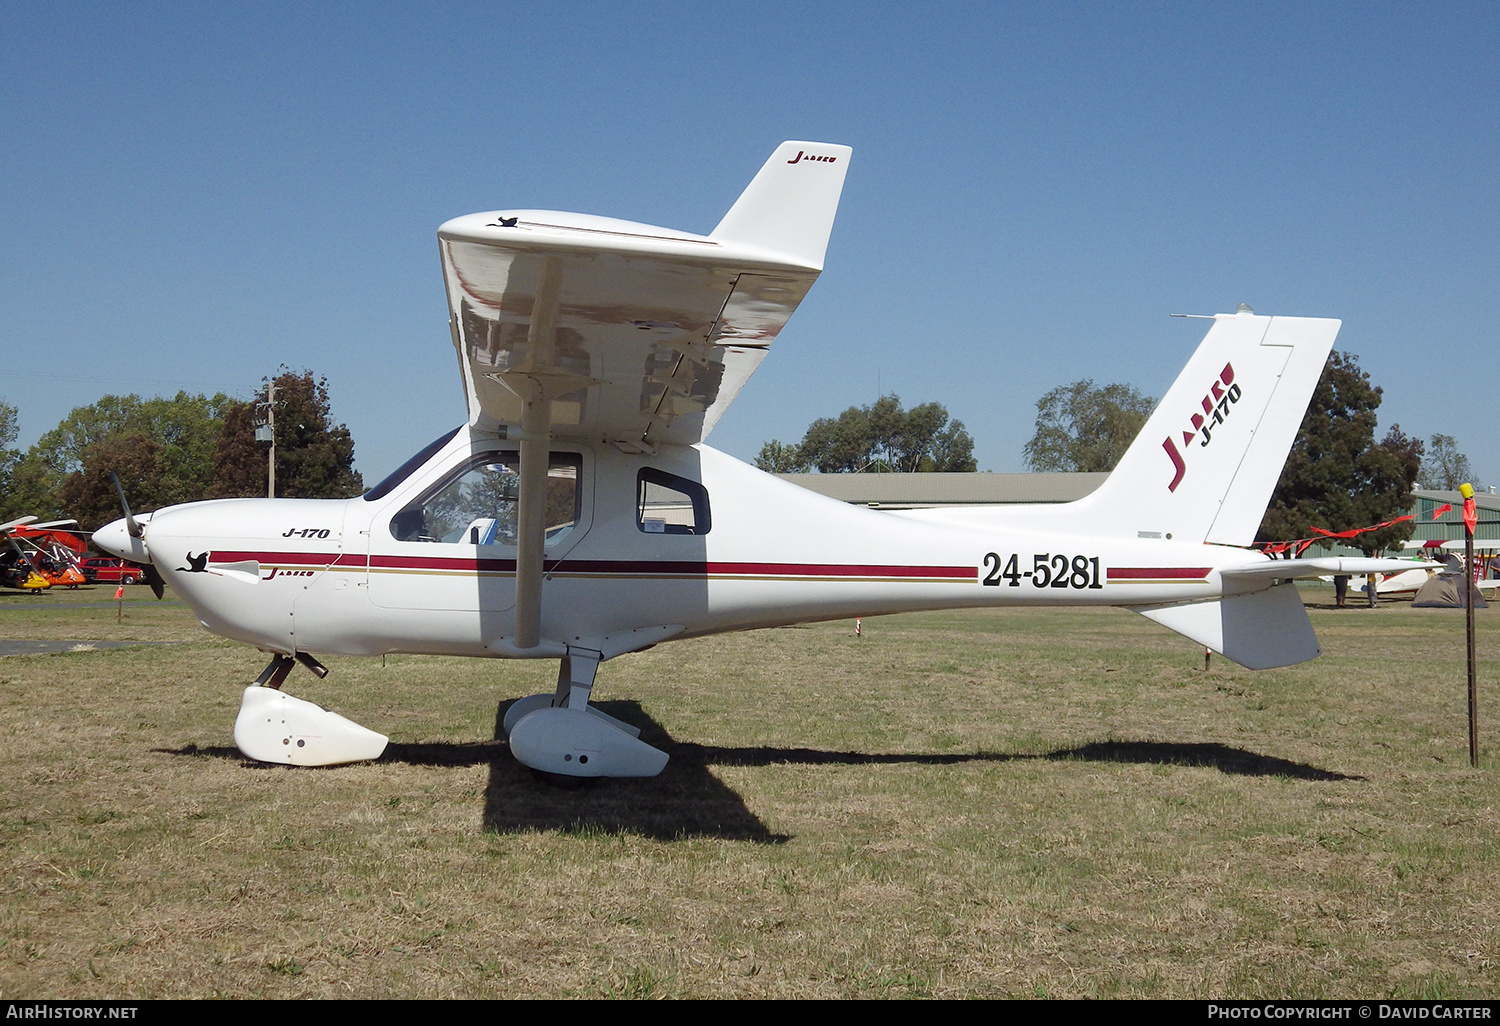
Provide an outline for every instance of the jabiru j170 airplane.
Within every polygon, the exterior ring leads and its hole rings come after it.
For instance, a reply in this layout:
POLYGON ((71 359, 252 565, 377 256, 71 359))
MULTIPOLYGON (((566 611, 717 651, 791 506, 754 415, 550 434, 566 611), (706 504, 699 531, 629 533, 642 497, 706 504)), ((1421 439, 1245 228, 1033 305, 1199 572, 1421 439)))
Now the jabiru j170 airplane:
POLYGON ((661 643, 722 632, 904 611, 1035 605, 1105 605, 1129 608, 1251 669, 1283 666, 1314 658, 1320 649, 1292 578, 1388 570, 1392 561, 1360 559, 1275 560, 1248 549, 1338 330, 1338 320, 1220 314, 1115 471, 1097 491, 1075 503, 890 512, 847 506, 764 473, 703 444, 820 274, 852 150, 845 146, 793 141, 780 145, 713 231, 705 236, 586 214, 517 209, 458 217, 438 229, 453 343, 468 401, 468 422, 433 442, 363 496, 346 500, 240 499, 185 503, 113 522, 93 536, 103 550, 151 566, 209 630, 268 652, 272 662, 245 693, 233 736, 246 756, 267 762, 318 765, 378 758, 387 738, 280 688, 296 662, 323 676, 319 655, 434 654, 559 660, 556 691, 516 700, 502 719, 511 752, 533 770, 568 776, 653 776, 669 757, 589 703, 600 664, 661 643))

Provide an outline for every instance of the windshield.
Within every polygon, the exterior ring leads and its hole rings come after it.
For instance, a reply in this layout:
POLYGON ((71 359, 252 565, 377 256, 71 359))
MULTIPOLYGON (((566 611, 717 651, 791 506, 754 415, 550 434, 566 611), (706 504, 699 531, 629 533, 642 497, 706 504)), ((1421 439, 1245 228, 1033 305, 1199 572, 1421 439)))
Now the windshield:
POLYGON ((449 442, 462 429, 460 425, 436 439, 410 458, 383 480, 364 494, 363 498, 368 501, 380 499, 391 492, 416 470, 427 462, 432 456, 449 442))

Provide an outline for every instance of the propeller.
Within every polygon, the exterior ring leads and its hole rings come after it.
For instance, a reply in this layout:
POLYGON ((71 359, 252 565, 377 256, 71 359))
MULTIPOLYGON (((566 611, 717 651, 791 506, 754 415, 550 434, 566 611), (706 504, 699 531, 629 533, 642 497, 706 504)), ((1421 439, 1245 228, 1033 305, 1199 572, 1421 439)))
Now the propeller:
POLYGON ((111 470, 110 475, 119 496, 124 512, 129 536, 136 539, 143 539, 144 533, 143 529, 133 516, 120 481, 116 473, 111 470))
POLYGON ((159 572, 153 563, 148 563, 143 566, 145 580, 158 600, 164 599, 165 583, 159 572))
MULTIPOLYGON (((144 529, 134 517, 128 503, 122 486, 116 473, 111 470, 110 475, 118 494, 124 511, 128 535, 134 539, 144 540, 144 529)), ((165 582, 153 562, 147 561, 143 566, 145 580, 158 600, 164 598, 165 582)))

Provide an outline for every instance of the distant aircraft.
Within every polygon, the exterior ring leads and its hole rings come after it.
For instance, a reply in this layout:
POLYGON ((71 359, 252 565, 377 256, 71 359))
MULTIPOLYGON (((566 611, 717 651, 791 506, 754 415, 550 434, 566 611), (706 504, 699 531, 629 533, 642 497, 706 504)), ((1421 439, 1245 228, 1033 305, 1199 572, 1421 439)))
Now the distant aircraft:
POLYGON ((17 531, 36 520, 36 516, 27 516, 0 525, 0 588, 6 588, 34 592, 45 590, 52 585, 38 570, 33 554, 17 541, 17 531))
POLYGON ((1311 660, 1320 650, 1292 577, 1386 571, 1394 561, 1371 559, 1274 560, 1248 549, 1340 324, 1335 320, 1221 314, 1114 473, 1094 494, 1071 504, 888 512, 852 507, 774 478, 702 444, 819 276, 851 153, 847 146, 790 141, 781 145, 708 236, 589 215, 518 209, 459 217, 438 229, 452 335, 468 400, 469 422, 427 446, 364 496, 348 500, 248 499, 189 503, 115 521, 93 536, 99 548, 154 568, 210 630, 273 654, 259 682, 246 690, 234 737, 246 756, 272 762, 324 764, 378 757, 386 738, 278 689, 296 662, 323 676, 316 654, 370 655, 398 652, 558 660, 557 689, 516 701, 503 718, 512 753, 533 770, 573 776, 652 776, 668 756, 589 704, 600 663, 665 642, 728 631, 904 611, 987 606, 1100 605, 1128 607, 1252 669, 1311 660))
POLYGON ((30 562, 36 572, 52 586, 73 589, 88 582, 79 565, 88 545, 76 534, 63 528, 78 526, 75 518, 44 523, 30 523, 13 528, 10 533, 19 546, 31 548, 30 562))
MULTIPOLYGON (((1382 596, 1414 595, 1430 578, 1438 566, 1446 564, 1449 572, 1462 573, 1462 560, 1456 555, 1449 553, 1444 560, 1436 563, 1422 560, 1403 560, 1407 568, 1377 575, 1376 594, 1382 596)), ((1490 578, 1477 580, 1474 584, 1483 592, 1493 592, 1500 587, 1500 579, 1490 578)), ((1367 592, 1367 578, 1361 578, 1351 584, 1352 591, 1362 594, 1367 592)))

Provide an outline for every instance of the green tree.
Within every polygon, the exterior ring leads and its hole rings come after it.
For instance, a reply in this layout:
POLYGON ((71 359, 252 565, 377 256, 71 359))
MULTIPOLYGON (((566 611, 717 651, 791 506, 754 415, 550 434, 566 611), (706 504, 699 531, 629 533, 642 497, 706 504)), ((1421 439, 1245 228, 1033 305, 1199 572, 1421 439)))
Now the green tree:
MULTIPOLYGON (((1376 443, 1377 412, 1383 391, 1372 384, 1352 353, 1334 352, 1329 356, 1259 530, 1257 541, 1274 541, 1309 537, 1313 526, 1336 532, 1371 526, 1404 514, 1412 504, 1412 491, 1424 451, 1421 439, 1409 438, 1394 424, 1380 442, 1376 443)), ((1381 530, 1359 534, 1350 543, 1369 555, 1400 544, 1412 535, 1413 525, 1408 521, 1381 530)))
POLYGON ((20 462, 13 475, 15 492, 42 517, 75 516, 86 528, 118 515, 119 502, 108 472, 128 470, 131 480, 121 473, 132 508, 145 510, 209 497, 215 476, 214 458, 224 411, 232 400, 220 393, 211 397, 180 392, 173 398, 106 395, 90 406, 76 408, 57 427, 43 435, 20 462))
POLYGON ((6 522, 21 514, 10 513, 9 497, 12 489, 12 477, 16 466, 21 456, 20 452, 10 447, 18 435, 18 408, 0 400, 0 522, 6 522))
POLYGON ((76 408, 55 428, 42 436, 33 450, 59 472, 67 474, 82 468, 87 447, 120 434, 138 432, 155 439, 165 449, 174 450, 168 470, 188 479, 188 488, 212 481, 214 453, 224 413, 233 400, 221 393, 211 397, 179 391, 173 398, 106 395, 90 406, 76 408))
MULTIPOLYGON (((276 492, 279 497, 320 498, 343 498, 359 494, 363 489, 361 476, 353 470, 354 444, 346 425, 331 423, 327 378, 314 376, 311 371, 293 372, 284 367, 274 380, 276 392, 276 492)), ((257 401, 233 403, 226 411, 217 450, 217 473, 212 492, 219 497, 265 496, 267 480, 267 444, 255 441, 254 428, 264 418, 257 401)))
POLYGON ((1037 403, 1036 433, 1023 449, 1024 460, 1033 471, 1072 472, 1100 472, 1112 470, 1141 429, 1155 406, 1155 400, 1142 394, 1132 386, 1117 383, 1096 388, 1090 378, 1050 390, 1037 403))
POLYGON ((762 469, 775 473, 806 472, 814 468, 824 473, 847 472, 974 472, 978 467, 973 455, 973 441, 961 421, 951 420, 945 407, 935 401, 904 410, 898 396, 888 395, 867 406, 848 408, 836 418, 821 418, 811 424, 800 443, 792 446, 774 439, 763 446, 755 464, 762 469))
POLYGON ((122 510, 111 474, 116 474, 133 510, 141 511, 159 508, 185 500, 172 497, 177 488, 162 474, 166 448, 144 431, 128 431, 106 436, 84 450, 81 468, 67 475, 58 488, 59 506, 86 527, 96 527, 122 516, 122 510))
POLYGON ((1454 437, 1442 434, 1433 434, 1426 452, 1426 458, 1422 461, 1419 480, 1429 489, 1455 491, 1462 484, 1467 482, 1478 488, 1481 483, 1474 478, 1469 460, 1463 453, 1459 452, 1454 437))
POLYGON ((799 445, 782 443, 778 440, 773 440, 764 444, 755 462, 757 467, 769 473, 804 473, 810 470, 809 462, 803 459, 799 445))
POLYGON ((38 456, 29 451, 17 455, 11 462, 4 491, 0 493, 0 523, 26 515, 34 515, 43 520, 61 519, 63 515, 57 493, 61 480, 38 456))
POLYGON ((18 408, 0 399, 0 452, 13 452, 9 447, 15 440, 18 435, 18 408))

